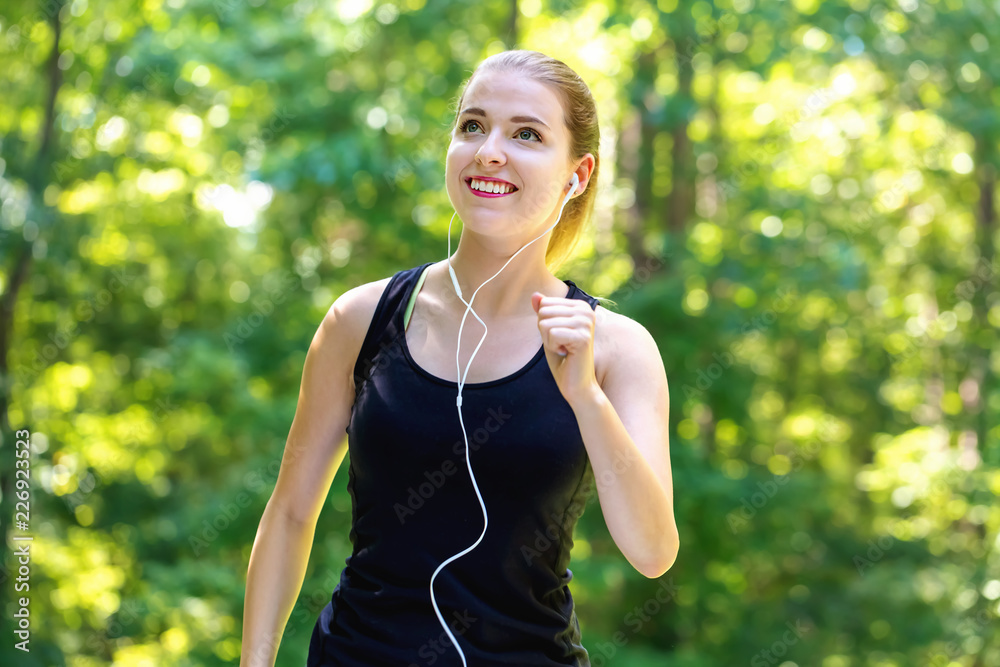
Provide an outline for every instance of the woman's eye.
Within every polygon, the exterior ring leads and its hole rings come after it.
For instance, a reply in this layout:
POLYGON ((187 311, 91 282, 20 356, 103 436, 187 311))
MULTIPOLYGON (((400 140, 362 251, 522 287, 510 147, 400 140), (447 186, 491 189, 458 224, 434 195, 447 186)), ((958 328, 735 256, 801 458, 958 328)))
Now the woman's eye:
MULTIPOLYGON (((525 140, 530 140, 532 135, 541 141, 540 135, 535 131, 529 128, 522 128, 518 133, 518 137, 525 140), (529 136, 524 136, 526 132, 529 136)), ((461 124, 460 129, 465 132, 473 131, 471 128, 480 129, 480 124, 474 120, 467 120, 461 124)))

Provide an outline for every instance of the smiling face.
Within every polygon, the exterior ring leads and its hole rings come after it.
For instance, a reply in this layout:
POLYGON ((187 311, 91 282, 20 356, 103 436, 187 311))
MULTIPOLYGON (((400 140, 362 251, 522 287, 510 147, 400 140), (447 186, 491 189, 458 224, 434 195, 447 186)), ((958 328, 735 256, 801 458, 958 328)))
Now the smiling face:
POLYGON ((569 156, 570 136, 563 119, 565 110, 553 89, 519 72, 487 72, 476 73, 466 91, 448 150, 446 164, 446 188, 452 204, 466 227, 481 233, 522 237, 534 232, 533 238, 555 222, 573 170, 569 156), (488 194, 476 189, 484 180, 487 184, 488 194))

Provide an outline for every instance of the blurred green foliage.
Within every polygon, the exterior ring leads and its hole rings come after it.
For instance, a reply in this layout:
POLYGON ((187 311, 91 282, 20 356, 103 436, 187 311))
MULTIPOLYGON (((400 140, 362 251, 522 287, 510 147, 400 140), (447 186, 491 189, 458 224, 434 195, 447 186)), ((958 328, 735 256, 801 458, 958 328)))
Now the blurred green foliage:
MULTIPOLYGON (((983 1, 701 0, 488 3, 247 0, 1 0, 0 13, 0 344, 4 565, 1 661, 6 665, 218 665, 238 663, 246 568, 257 525, 275 480, 310 339, 332 301, 346 289, 443 256, 450 207, 442 180, 448 128, 460 84, 483 57, 507 48, 534 48, 565 61, 591 85, 602 117, 602 179, 594 228, 562 273, 592 294, 611 297, 658 340, 671 386, 671 454, 681 551, 675 566, 657 581, 639 575, 617 551, 594 501, 577 526, 572 591, 593 667, 1000 665, 997 618, 1000 595, 1000 368, 996 180, 1000 157, 1000 5, 983 1), (31 651, 14 650, 14 429, 32 431, 31 651)), ((350 553, 346 460, 320 519, 306 583, 284 635, 278 665, 303 665, 310 632, 350 553)))

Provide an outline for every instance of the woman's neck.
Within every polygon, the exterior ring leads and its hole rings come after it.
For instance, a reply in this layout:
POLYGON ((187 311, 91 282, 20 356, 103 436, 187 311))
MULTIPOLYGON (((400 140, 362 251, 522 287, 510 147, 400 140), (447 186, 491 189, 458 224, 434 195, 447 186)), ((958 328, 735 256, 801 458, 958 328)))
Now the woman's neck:
MULTIPOLYGON (((496 320, 530 315, 534 312, 531 306, 531 295, 537 291, 549 296, 564 297, 567 293, 567 286, 550 272, 544 262, 545 238, 541 238, 523 250, 502 269, 511 256, 495 254, 461 244, 451 259, 451 265, 455 272, 465 301, 471 302, 474 310, 482 317, 496 320)), ((443 266, 449 290, 454 294, 446 259, 443 266)), ((465 307, 455 296, 456 305, 464 311, 465 307)))

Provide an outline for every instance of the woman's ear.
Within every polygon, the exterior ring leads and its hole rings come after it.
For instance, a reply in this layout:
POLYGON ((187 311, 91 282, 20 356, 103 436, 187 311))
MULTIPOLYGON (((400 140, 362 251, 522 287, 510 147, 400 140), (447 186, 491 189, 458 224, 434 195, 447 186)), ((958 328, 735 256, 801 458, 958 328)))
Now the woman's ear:
POLYGON ((573 174, 578 180, 573 197, 583 193, 589 183, 589 178, 593 173, 596 163, 592 154, 587 153, 582 160, 576 167, 573 174), (584 167, 587 180, 587 185, 583 184, 577 171, 582 167, 584 167))

